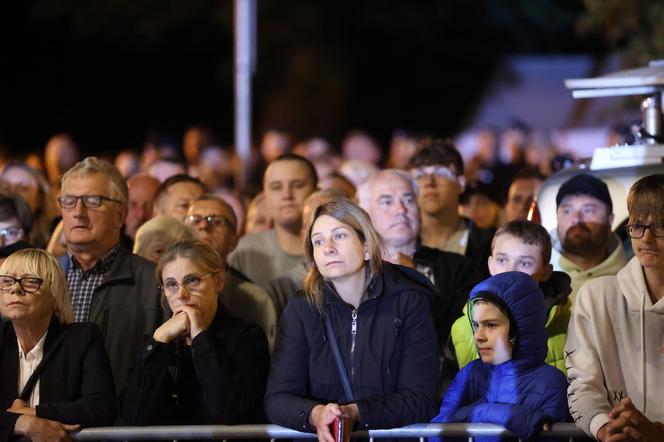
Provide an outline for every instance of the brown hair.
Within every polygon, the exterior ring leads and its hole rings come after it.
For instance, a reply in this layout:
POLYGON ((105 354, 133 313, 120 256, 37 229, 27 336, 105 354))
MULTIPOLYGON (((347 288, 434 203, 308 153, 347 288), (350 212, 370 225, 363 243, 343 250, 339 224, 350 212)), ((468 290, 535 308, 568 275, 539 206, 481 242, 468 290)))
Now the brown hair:
POLYGON ((649 176, 643 177, 633 184, 628 193, 627 200, 627 205, 629 216, 629 223, 644 222, 650 215, 651 219, 650 223, 654 226, 664 226, 664 174, 655 174, 649 176))
POLYGON ((544 264, 548 264, 550 262, 552 250, 552 242, 549 234, 544 227, 531 221, 521 220, 514 220, 504 224, 498 229, 494 235, 491 246, 491 253, 493 256, 493 251, 496 240, 500 235, 507 234, 518 238, 526 244, 540 246, 542 259, 544 264))
POLYGON ((322 312, 322 291, 324 279, 317 267, 314 257, 313 245, 311 239, 313 225, 318 218, 324 215, 329 216, 346 225, 357 233, 360 240, 366 247, 369 257, 369 274, 367 280, 367 284, 382 270, 382 243, 371 222, 369 215, 361 208, 345 197, 339 197, 320 205, 315 211, 308 226, 304 240, 305 260, 309 269, 304 282, 304 293, 309 303, 322 312))

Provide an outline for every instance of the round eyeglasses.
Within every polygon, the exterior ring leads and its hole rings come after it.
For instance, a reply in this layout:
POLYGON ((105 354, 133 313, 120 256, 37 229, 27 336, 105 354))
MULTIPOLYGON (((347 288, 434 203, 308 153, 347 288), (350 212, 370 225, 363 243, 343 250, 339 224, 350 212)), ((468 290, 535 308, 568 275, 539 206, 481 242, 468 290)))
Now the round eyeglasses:
POLYGON ((199 293, 203 279, 207 278, 217 272, 212 272, 202 276, 191 274, 184 277, 181 283, 173 278, 166 279, 159 287, 167 297, 174 297, 180 292, 180 288, 184 288, 189 293, 195 294, 199 293))

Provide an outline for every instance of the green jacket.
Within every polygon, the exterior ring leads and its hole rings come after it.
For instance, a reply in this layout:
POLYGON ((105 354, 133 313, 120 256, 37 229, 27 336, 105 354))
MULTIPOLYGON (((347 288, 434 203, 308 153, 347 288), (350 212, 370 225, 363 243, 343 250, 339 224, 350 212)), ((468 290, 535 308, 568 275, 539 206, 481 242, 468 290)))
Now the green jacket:
MULTIPOLYGON (((567 328, 570 319, 572 302, 569 298, 569 293, 571 289, 569 285, 569 277, 561 272, 554 272, 551 278, 540 285, 545 295, 545 303, 550 304, 546 328, 548 334, 546 363, 559 369, 566 375, 564 360, 564 346, 566 338, 567 328)), ((454 347, 454 351, 459 370, 472 361, 479 357, 474 344, 472 327, 467 314, 467 305, 464 310, 464 315, 456 320, 452 327, 451 334, 451 339, 454 347)))

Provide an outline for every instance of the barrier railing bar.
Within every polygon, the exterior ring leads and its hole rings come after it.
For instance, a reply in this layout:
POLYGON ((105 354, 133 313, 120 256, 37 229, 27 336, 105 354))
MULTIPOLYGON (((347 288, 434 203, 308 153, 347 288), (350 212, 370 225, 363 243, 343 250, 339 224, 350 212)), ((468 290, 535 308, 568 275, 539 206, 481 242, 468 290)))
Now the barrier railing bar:
MULTIPOLYGON (((74 434, 73 438, 79 441, 104 440, 164 440, 219 439, 219 440, 268 438, 272 441, 279 439, 315 439, 317 434, 301 432, 275 425, 239 425, 235 426, 212 425, 208 426, 159 426, 137 427, 111 427, 89 428, 74 434)), ((439 424, 430 423, 426 424, 415 424, 399 428, 353 432, 351 437, 374 438, 416 438, 421 439, 431 437, 468 437, 472 441, 474 437, 489 436, 514 436, 509 431, 500 426, 489 424, 469 424, 457 423, 439 424)), ((567 438, 571 441, 576 437, 584 438, 585 434, 572 423, 553 424, 551 431, 542 434, 542 437, 553 438, 567 438)))

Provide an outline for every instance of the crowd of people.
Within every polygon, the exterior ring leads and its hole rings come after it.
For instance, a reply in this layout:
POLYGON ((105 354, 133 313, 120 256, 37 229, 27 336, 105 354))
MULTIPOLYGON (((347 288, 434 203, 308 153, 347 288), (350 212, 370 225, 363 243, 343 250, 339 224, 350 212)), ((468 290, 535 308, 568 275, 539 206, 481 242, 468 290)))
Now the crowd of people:
MULTIPOLYGON (((481 156, 466 162, 452 141, 396 133, 386 162, 376 141, 363 132, 350 132, 338 153, 323 138, 294 142, 285 132, 266 132, 255 165, 254 185, 240 193, 233 185, 234 158, 228 150, 215 145, 210 130, 199 126, 187 130, 180 150, 153 139, 141 153, 122 151, 114 158, 80 157, 76 145, 68 135, 56 135, 48 142, 44 156, 7 160, 0 173, 0 349, 3 378, 0 382, 0 439, 65 440, 81 428, 112 425, 277 424, 316 434, 320 442, 335 442, 330 425, 339 417, 353 430, 388 428, 423 422, 479 422, 501 424, 523 440, 533 440, 557 422, 574 422, 591 437, 603 441, 664 440, 664 408, 661 398, 664 362, 664 174, 640 178, 628 192, 626 228, 614 232, 613 202, 606 183, 591 174, 577 173, 561 185, 556 196, 556 227, 548 232, 538 220, 537 196, 548 169, 514 161, 508 164, 480 149, 481 156)), ((526 145, 514 134, 512 158, 526 157, 526 145)))

